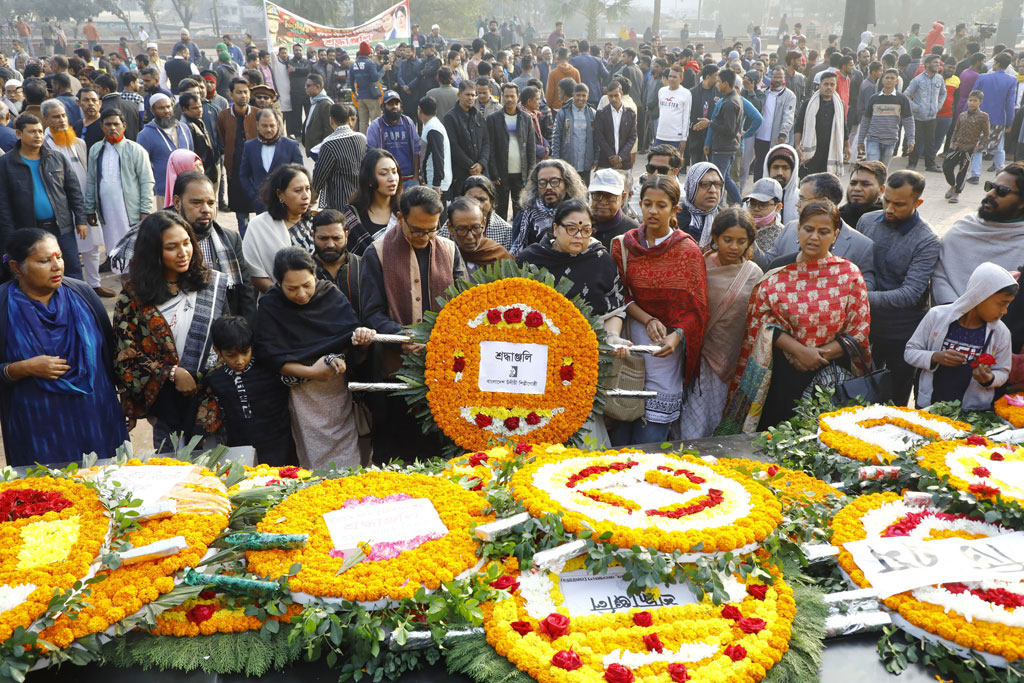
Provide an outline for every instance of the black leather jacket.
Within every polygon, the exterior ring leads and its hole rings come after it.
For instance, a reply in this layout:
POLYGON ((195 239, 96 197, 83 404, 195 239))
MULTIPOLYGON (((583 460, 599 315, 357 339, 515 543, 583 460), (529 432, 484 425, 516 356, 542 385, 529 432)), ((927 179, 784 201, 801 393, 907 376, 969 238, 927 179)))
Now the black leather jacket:
MULTIPOLYGON (((20 156, 20 141, 9 153, 0 157, 0 250, 4 250, 7 235, 20 228, 37 227, 33 199, 33 183, 30 168, 20 156)), ((45 190, 54 211, 54 218, 62 235, 72 232, 77 224, 86 224, 84 193, 72 168, 64 156, 43 147, 40 151, 40 173, 45 190)))

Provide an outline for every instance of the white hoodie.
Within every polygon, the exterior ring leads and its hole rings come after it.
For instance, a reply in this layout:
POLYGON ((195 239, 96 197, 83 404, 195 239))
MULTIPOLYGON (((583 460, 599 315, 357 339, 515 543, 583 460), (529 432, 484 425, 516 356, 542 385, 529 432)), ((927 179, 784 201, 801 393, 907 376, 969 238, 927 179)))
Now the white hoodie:
MULTIPOLYGON (((951 304, 931 308, 916 329, 905 350, 904 359, 909 365, 922 369, 917 388, 917 406, 926 407, 932 403, 932 397, 934 373, 938 366, 932 362, 932 354, 941 349, 950 324, 992 295, 1009 286, 1018 284, 1012 275, 1001 266, 987 262, 978 266, 971 276, 964 293, 951 304)), ((994 376, 993 382, 986 388, 972 378, 962 399, 962 408, 966 410, 991 410, 995 388, 1003 385, 1008 379, 1012 360, 1011 337, 1010 331, 1001 320, 986 324, 986 337, 988 344, 984 352, 996 357, 996 364, 990 368, 994 376)))

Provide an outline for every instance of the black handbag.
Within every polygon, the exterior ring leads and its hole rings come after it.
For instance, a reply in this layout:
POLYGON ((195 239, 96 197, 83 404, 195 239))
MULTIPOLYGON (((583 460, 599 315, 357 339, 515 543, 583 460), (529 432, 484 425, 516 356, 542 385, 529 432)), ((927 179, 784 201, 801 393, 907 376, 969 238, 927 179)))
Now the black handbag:
MULTIPOLYGON (((835 389, 832 399, 833 404, 839 406, 847 405, 855 400, 859 399, 874 404, 883 404, 893 400, 896 392, 891 371, 887 368, 875 370, 870 370, 863 375, 854 377, 838 384, 835 389)), ((859 366, 865 368, 873 367, 868 361, 860 344, 848 334, 839 334, 836 338, 851 361, 851 367, 854 360, 858 361, 859 366)))

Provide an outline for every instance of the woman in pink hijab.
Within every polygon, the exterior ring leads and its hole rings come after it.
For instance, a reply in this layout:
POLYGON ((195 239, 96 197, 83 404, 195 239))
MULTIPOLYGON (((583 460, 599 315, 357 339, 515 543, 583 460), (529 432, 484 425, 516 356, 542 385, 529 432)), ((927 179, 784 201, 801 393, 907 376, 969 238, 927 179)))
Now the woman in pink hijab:
POLYGON ((185 149, 177 149, 170 154, 167 164, 164 208, 173 207, 173 190, 178 174, 194 170, 203 173, 204 169, 201 159, 193 151, 185 149))

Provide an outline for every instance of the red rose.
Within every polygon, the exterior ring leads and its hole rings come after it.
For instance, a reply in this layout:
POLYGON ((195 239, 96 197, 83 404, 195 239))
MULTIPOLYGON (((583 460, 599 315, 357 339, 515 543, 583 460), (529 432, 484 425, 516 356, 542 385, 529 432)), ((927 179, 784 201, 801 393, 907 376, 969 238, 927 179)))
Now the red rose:
POLYGON ((685 683, 691 679, 684 663, 672 663, 668 665, 668 672, 672 680, 676 683, 685 683))
POLYGON ((525 635, 533 631, 533 627, 529 622, 525 621, 515 621, 510 624, 513 629, 514 630, 521 635, 525 635))
POLYGON ((633 672, 627 667, 621 664, 613 663, 606 668, 604 675, 604 679, 610 683, 632 683, 635 679, 633 672))
POLYGON ((765 600, 768 588, 768 585, 747 585, 747 593, 761 601, 765 600))
POLYGON ((570 621, 568 617, 557 613, 552 613, 539 623, 540 630, 554 640, 566 634, 568 630, 570 621))
POLYGON ((527 327, 536 328, 542 326, 544 321, 543 315, 536 311, 532 311, 525 316, 525 323, 527 327))
POLYGON ((489 457, 486 453, 482 452, 477 452, 469 456, 469 465, 475 467, 487 462, 489 461, 489 457))
POLYGON ((487 319, 490 324, 495 324, 499 323, 502 319, 502 315, 501 311, 495 308, 487 311, 487 319))
POLYGON ((974 467, 971 473, 978 477, 988 477, 992 474, 988 469, 982 466, 974 467))
POLYGON ((526 417, 526 423, 531 426, 536 425, 542 420, 538 414, 534 412, 530 412, 526 417))
POLYGON ((654 652, 661 653, 665 650, 663 644, 656 633, 643 636, 643 641, 648 650, 654 652))
POLYGON ((779 467, 775 465, 770 465, 767 470, 767 474, 772 477, 774 477, 779 471, 779 467))
POLYGON ((205 590, 200 593, 199 598, 201 599, 208 600, 213 599, 216 595, 216 591, 210 590, 205 590))
POLYGON ((515 455, 524 455, 532 452, 533 446, 530 444, 522 443, 518 443, 515 447, 515 455))
POLYGON ((976 359, 971 363, 971 368, 976 368, 980 365, 990 366, 996 364, 996 358, 992 355, 987 353, 983 353, 976 359))
POLYGON ((217 610, 217 605, 197 605, 186 613, 187 619, 197 625, 211 618, 217 610))
POLYGON ((556 667, 566 670, 571 671, 578 669, 582 667, 582 663, 578 654, 571 650, 560 650, 551 658, 551 664, 556 667))
POLYGON ((519 417, 514 416, 510 416, 504 420, 504 424, 505 428, 509 431, 514 431, 518 429, 520 420, 519 417))
POLYGON ((1006 459, 1005 458, 1002 454, 998 453, 992 453, 990 456, 990 460, 995 461, 1003 461, 1006 459))
POLYGON ((966 438, 967 444, 972 445, 979 446, 983 446, 987 444, 986 438, 978 435, 971 435, 966 438))
POLYGON ((968 489, 970 493, 980 497, 994 497, 1000 494, 1000 489, 980 483, 975 483, 970 485, 968 489))
POLYGON ((763 630, 766 626, 765 620, 758 618, 745 618, 740 620, 737 625, 743 632, 750 634, 756 634, 763 630))
POLYGON ((456 357, 453 362, 453 371, 457 373, 464 371, 466 363, 464 357, 456 357))
POLYGON ((633 621, 637 626, 648 627, 652 625, 653 621, 651 613, 646 611, 633 614, 633 621))
POLYGON ((499 590, 507 590, 510 592, 518 591, 519 585, 511 575, 502 575, 488 585, 499 590))
POLYGON ((523 316, 523 310, 517 307, 511 307, 506 310, 503 315, 503 318, 506 323, 511 324, 522 322, 523 316))
POLYGON ((484 428, 490 426, 492 423, 492 418, 488 416, 478 412, 474 419, 475 424, 479 427, 484 428))
POLYGON ((740 621, 743 617, 741 612, 737 606, 729 604, 722 608, 722 618, 731 619, 735 621, 740 621))
POLYGON ((483 489, 483 480, 479 477, 470 477, 467 481, 467 483, 472 482, 477 482, 469 489, 473 491, 478 491, 483 489))
POLYGON ((295 466, 287 466, 279 468, 279 476, 283 478, 292 479, 297 479, 299 475, 300 468, 295 466))
POLYGON ((747 651, 742 645, 732 644, 725 648, 724 654, 734 661, 739 661, 743 659, 747 656, 747 651))
POLYGON ((561 367, 560 372, 560 376, 563 381, 573 381, 575 374, 574 367, 570 365, 566 365, 561 367))

